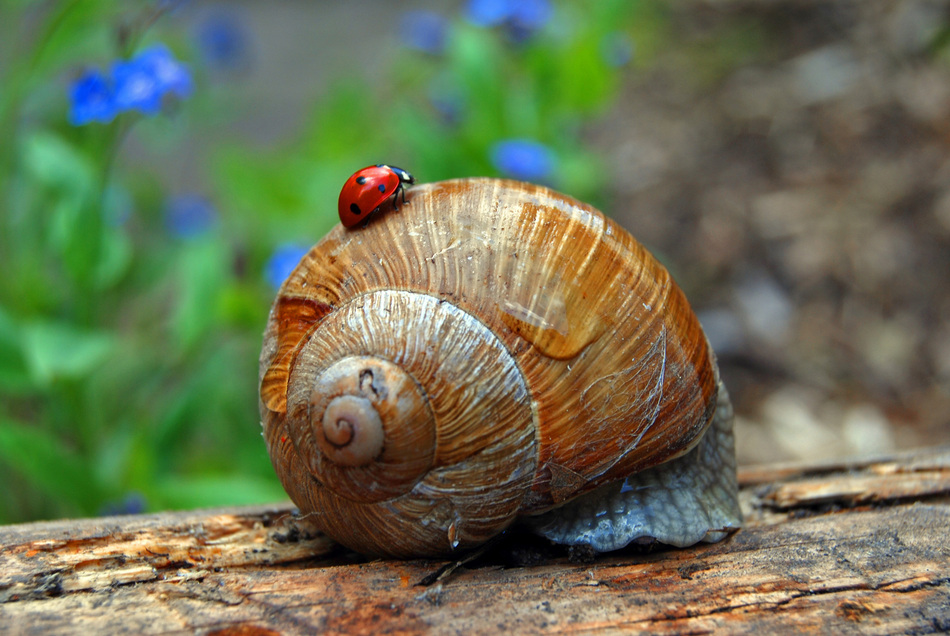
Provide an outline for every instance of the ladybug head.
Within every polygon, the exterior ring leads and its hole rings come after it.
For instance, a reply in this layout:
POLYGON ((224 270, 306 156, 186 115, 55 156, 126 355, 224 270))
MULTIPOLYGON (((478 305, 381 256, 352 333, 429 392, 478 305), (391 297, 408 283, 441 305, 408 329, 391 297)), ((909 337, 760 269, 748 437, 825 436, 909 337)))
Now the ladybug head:
POLYGON ((395 166, 384 164, 377 164, 377 167, 384 167, 389 169, 393 171, 399 178, 402 183, 414 184, 415 180, 413 176, 407 171, 401 168, 395 166))

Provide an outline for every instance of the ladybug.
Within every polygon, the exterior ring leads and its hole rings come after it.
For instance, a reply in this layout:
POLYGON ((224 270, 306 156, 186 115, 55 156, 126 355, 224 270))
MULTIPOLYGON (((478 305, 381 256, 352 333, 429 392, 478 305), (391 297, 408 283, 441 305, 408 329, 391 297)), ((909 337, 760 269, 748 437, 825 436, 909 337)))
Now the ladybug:
POLYGON ((361 169, 353 174, 345 183, 339 196, 338 209, 341 222, 345 227, 354 227, 378 209, 389 197, 393 196, 393 208, 397 209, 397 198, 401 192, 405 204, 405 193, 404 184, 414 184, 414 177, 408 172, 400 168, 383 164, 378 164, 361 169))

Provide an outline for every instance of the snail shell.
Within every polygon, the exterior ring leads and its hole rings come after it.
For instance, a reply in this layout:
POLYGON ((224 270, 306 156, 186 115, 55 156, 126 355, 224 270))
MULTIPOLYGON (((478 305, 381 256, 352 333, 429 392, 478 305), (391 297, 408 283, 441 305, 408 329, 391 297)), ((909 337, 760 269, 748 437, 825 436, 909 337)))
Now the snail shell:
POLYGON ((479 545, 521 518, 540 533, 562 543, 587 543, 602 551, 647 535, 677 546, 718 539, 741 522, 736 497, 731 408, 706 339, 684 296, 666 271, 635 239, 596 209, 544 187, 494 179, 465 179, 416 186, 408 194, 408 204, 353 232, 337 226, 309 252, 281 287, 270 314, 261 355, 260 405, 265 439, 277 474, 294 502, 336 540, 365 555, 434 556, 479 545), (668 491, 670 478, 689 487, 676 496, 650 493, 668 491))

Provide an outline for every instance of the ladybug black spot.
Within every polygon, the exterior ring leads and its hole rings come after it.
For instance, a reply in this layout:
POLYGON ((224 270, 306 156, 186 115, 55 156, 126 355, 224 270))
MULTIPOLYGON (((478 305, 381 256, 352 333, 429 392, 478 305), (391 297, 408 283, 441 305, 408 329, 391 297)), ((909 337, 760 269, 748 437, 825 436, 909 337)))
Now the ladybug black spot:
POLYGON ((385 192, 386 188, 385 184, 380 184, 376 187, 378 187, 378 189, 381 193, 385 192))
POLYGON ((350 210, 353 214, 358 216, 362 214, 362 211, 357 204, 351 202, 350 206, 350 210))
POLYGON ((356 183, 362 185, 366 183, 366 177, 364 176, 360 176, 356 178, 356 183))

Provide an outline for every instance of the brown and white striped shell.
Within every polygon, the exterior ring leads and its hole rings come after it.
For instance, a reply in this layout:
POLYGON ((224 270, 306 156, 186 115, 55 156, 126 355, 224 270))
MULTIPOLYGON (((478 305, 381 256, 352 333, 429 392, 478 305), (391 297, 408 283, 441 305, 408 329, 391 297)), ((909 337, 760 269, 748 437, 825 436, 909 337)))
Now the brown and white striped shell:
POLYGON ((639 505, 651 516, 665 505, 680 510, 682 502, 615 500, 635 489, 636 477, 701 481, 696 499, 710 498, 682 538, 648 522, 643 534, 675 545, 717 539, 739 524, 732 445, 731 410, 704 334, 685 297, 666 271, 631 235, 594 208, 546 188, 502 179, 464 179, 416 186, 409 191, 407 204, 351 231, 338 226, 312 248, 281 287, 269 316, 260 363, 260 404, 264 435, 274 467, 290 497, 333 538, 362 554, 406 557, 440 555, 481 544, 520 518, 556 541, 589 543, 598 549, 618 547, 619 524, 594 530, 626 508, 639 505), (689 477, 662 475, 704 453, 723 457, 717 466, 684 467, 689 477), (606 512, 579 495, 607 497, 606 512), (592 505, 594 520, 576 520, 592 505), (566 516, 547 512, 568 503, 566 516))

